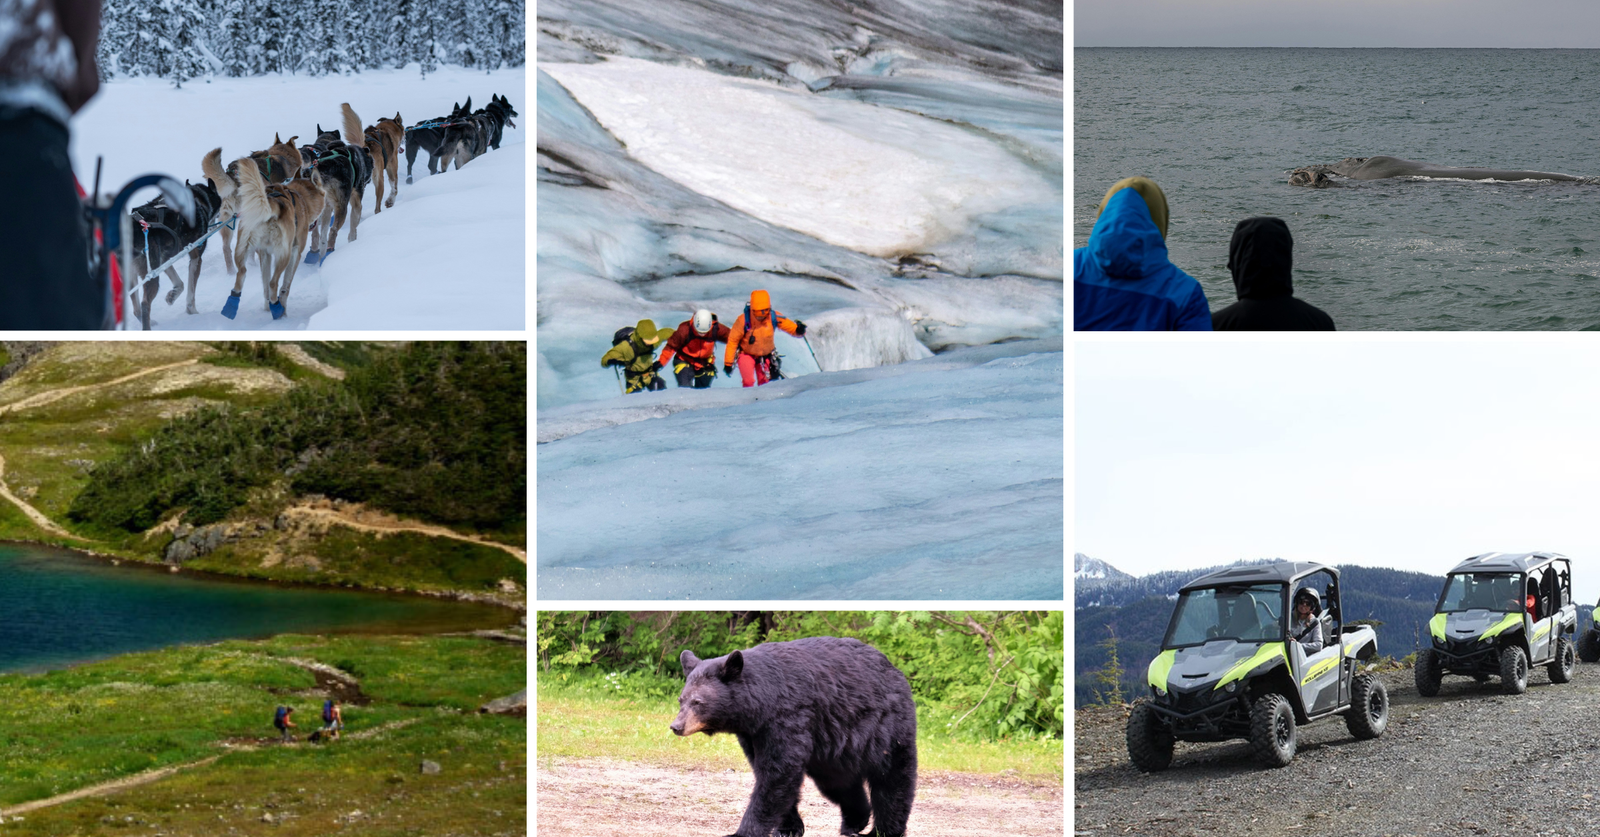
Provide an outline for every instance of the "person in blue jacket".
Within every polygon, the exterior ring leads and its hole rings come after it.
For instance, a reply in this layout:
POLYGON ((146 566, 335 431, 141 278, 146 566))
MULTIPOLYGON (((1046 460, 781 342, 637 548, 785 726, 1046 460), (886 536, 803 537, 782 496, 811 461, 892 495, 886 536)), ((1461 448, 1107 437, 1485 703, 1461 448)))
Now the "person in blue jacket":
POLYGON ((1157 184, 1144 177, 1131 177, 1114 184, 1101 203, 1099 215, 1086 246, 1074 250, 1074 330, 1212 330, 1212 320, 1208 304, 1199 282, 1170 263, 1165 242, 1168 215, 1165 196, 1157 184))

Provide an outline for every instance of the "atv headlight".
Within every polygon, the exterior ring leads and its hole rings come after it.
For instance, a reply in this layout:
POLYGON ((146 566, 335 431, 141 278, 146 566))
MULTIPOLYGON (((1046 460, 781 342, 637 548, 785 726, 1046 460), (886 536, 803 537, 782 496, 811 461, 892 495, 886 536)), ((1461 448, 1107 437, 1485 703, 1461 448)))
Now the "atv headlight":
POLYGON ((1237 691, 1238 685, 1238 681, 1231 681, 1223 687, 1223 691, 1228 694, 1232 694, 1237 691))
POLYGON ((1152 685, 1152 691, 1156 697, 1166 697, 1166 690, 1159 686, 1152 685))

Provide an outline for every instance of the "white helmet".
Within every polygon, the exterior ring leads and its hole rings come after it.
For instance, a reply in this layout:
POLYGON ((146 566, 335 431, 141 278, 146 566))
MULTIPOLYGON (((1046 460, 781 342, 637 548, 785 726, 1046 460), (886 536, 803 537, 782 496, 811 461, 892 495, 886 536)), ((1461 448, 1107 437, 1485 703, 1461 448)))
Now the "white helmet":
POLYGON ((711 331, 714 318, 712 313, 707 309, 697 309, 692 318, 692 328, 698 334, 705 334, 711 331))

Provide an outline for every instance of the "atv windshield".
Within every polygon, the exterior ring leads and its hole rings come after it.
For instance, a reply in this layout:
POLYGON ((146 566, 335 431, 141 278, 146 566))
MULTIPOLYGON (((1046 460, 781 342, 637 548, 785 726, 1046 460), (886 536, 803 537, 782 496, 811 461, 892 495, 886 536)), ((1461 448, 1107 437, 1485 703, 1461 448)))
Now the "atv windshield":
POLYGON ((1244 642, 1281 641, 1284 637, 1282 614, 1285 587, 1279 584, 1229 586, 1189 590, 1180 595, 1163 646, 1167 649, 1197 645, 1220 639, 1228 639, 1244 642))
POLYGON ((1517 573, 1480 573, 1455 573, 1449 576, 1436 610, 1441 613, 1471 610, 1487 610, 1499 612, 1523 612, 1525 608, 1522 575, 1517 573))

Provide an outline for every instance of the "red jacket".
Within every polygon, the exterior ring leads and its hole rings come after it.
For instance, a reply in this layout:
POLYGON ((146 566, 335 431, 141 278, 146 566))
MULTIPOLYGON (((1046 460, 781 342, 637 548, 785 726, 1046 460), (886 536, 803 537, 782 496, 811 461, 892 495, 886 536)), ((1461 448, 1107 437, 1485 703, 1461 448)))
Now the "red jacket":
POLYGON ((669 366, 672 356, 676 353, 680 354, 693 366, 698 368, 714 362, 715 346, 717 342, 728 343, 730 336, 730 328, 714 321, 709 334, 704 336, 694 333, 691 320, 682 322, 667 341, 660 357, 660 362, 664 368, 669 366))

